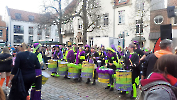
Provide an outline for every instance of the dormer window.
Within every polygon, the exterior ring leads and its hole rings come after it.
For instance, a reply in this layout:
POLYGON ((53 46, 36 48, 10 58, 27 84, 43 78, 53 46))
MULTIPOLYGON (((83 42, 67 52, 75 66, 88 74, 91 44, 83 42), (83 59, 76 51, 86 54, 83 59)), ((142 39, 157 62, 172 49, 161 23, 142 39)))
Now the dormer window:
POLYGON ((15 13, 15 18, 17 19, 21 19, 21 14, 19 13, 15 13))
POLYGON ((34 16, 29 16, 29 21, 34 21, 34 16))
POLYGON ((122 3, 128 1, 126 0, 119 0, 119 3, 122 3))

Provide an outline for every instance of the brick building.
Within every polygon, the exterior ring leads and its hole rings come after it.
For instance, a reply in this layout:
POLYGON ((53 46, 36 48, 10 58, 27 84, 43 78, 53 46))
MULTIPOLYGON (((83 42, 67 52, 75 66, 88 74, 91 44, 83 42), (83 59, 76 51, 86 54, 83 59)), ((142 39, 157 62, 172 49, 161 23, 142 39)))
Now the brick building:
POLYGON ((0 42, 6 42, 6 24, 3 20, 2 22, 2 16, 0 16, 0 42))
POLYGON ((152 49, 154 48, 154 44, 156 41, 160 36, 160 25, 171 24, 172 24, 172 32, 173 34, 173 30, 176 29, 177 29, 177 17, 169 18, 168 17, 167 10, 167 6, 177 6, 177 4, 176 0, 168 0, 168 2, 165 2, 165 0, 162 0, 160 4, 159 2, 158 4, 159 0, 153 0, 153 2, 151 2, 151 5, 155 5, 153 6, 152 7, 150 13, 150 32, 149 36, 150 44, 150 48, 152 49))

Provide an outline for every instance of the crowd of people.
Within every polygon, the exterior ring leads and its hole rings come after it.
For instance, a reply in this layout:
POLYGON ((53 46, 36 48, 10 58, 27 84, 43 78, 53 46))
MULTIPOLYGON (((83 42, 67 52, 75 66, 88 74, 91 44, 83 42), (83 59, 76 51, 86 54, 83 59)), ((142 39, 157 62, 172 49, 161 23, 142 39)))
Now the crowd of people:
MULTIPOLYGON (((95 65, 93 73, 94 73, 93 79, 87 78, 86 84, 90 84, 92 79, 92 85, 96 85, 97 73, 96 69, 102 66, 112 69, 114 74, 116 74, 116 70, 130 70, 132 74, 132 88, 130 94, 130 98, 136 98, 137 96, 136 92, 136 88, 140 88, 142 92, 142 98, 145 100, 155 100, 153 99, 162 100, 177 100, 177 69, 176 64, 177 56, 172 53, 172 41, 167 39, 163 39, 160 44, 160 50, 153 53, 151 50, 141 50, 139 45, 137 41, 131 43, 125 51, 120 46, 116 47, 112 44, 110 48, 105 48, 103 45, 99 47, 95 46, 96 47, 91 47, 88 45, 79 45, 73 44, 66 47, 63 45, 56 45, 53 47, 47 46, 43 46, 37 42, 33 46, 29 46, 24 43, 12 50, 9 50, 9 48, 3 48, 0 57, 0 69, 1 75, 0 86, 2 86, 6 79, 6 86, 10 87, 9 100, 41 100, 42 76, 42 70, 46 69, 49 63, 47 62, 51 59, 58 60, 70 63, 81 64, 85 61, 90 63, 94 63, 95 65), (121 64, 121 67, 117 68, 114 62, 121 64), (140 84, 134 80, 141 80, 140 84), (28 91, 31 87, 30 96, 28 91)), ((110 91, 114 91, 114 75, 109 75, 109 81, 105 89, 109 89, 110 91)), ((73 80, 77 82, 82 82, 81 71, 80 69, 80 76, 73 80)), ((56 77, 60 76, 57 71, 53 71, 50 76, 56 77)), ((125 95, 129 92, 125 91, 120 91, 119 94, 121 95, 125 95)), ((63 77, 66 79, 70 79, 67 74, 63 77)), ((2 95, 1 100, 5 100, 2 97, 6 95, 2 95)), ((3 94, 3 92, 0 91, 0 94, 3 94)), ((59 65, 57 62, 57 68, 59 65)))

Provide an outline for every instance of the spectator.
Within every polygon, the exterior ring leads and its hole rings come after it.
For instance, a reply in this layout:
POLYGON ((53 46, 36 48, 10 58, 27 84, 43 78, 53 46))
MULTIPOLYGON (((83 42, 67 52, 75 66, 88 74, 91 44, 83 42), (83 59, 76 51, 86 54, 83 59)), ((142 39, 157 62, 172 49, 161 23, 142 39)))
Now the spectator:
POLYGON ((3 47, 3 52, 4 53, 0 54, 0 67, 1 65, 0 69, 1 77, 0 86, 2 87, 3 84, 6 77, 6 86, 7 86, 9 81, 11 69, 12 63, 12 55, 11 57, 9 49, 5 47, 4 49, 3 47))
POLYGON ((148 79, 141 80, 142 89, 144 94, 144 100, 177 100, 177 67, 176 68, 177 62, 177 57, 176 55, 168 54, 169 55, 164 55, 159 58, 156 63, 154 67, 154 72, 149 75, 148 78, 148 79))
POLYGON ((142 79, 146 78, 152 71, 156 62, 156 60, 162 56, 163 55, 168 54, 172 54, 171 50, 172 52, 172 41, 168 39, 165 39, 161 41, 160 46, 161 50, 157 51, 156 52, 149 55, 145 58, 145 60, 143 68, 143 72, 142 79))
MULTIPOLYGON (((39 69, 39 71, 41 71, 40 68, 40 64, 37 57, 34 53, 29 52, 27 49, 27 45, 24 43, 22 43, 21 48, 22 51, 21 52, 17 54, 15 62, 15 65, 11 73, 12 74, 10 78, 9 87, 11 87, 11 90, 9 96, 9 100, 24 100, 29 96, 28 91, 31 87, 32 83, 34 82, 37 75, 36 74, 35 69, 39 69), (21 94, 17 93, 19 88, 14 87, 16 86, 14 81, 13 80, 14 75, 16 75, 18 68, 20 68, 22 73, 25 89, 26 93, 25 92, 26 96, 27 97, 23 98, 22 99, 21 94)), ((27 100, 29 100, 28 98, 27 100)), ((36 94, 37 96, 37 93, 36 94)))

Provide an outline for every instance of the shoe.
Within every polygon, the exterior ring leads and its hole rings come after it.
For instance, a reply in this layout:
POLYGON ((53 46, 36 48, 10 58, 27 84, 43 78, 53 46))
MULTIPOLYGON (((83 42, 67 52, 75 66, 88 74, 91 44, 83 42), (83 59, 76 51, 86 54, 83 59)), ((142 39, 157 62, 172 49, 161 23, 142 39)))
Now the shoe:
POLYGON ((115 89, 112 87, 111 86, 110 91, 113 91, 115 89))
POLYGON ((54 77, 55 73, 52 73, 51 76, 54 77))
POLYGON ((110 89, 110 86, 108 86, 104 89, 110 89))
POLYGON ((78 78, 75 78, 74 81, 77 82, 78 82, 78 78))
POLYGON ((61 75, 55 74, 55 77, 59 77, 61 75))
POLYGON ((82 78, 80 78, 79 77, 78 82, 81 82, 82 80, 82 78))
POLYGON ((126 91, 123 91, 118 94, 125 95, 126 93, 126 91))
POLYGON ((92 85, 96 85, 95 79, 92 84, 92 85))
POLYGON ((134 97, 130 96, 130 99, 136 99, 136 97, 134 97))
POLYGON ((66 77, 65 75, 64 79, 68 79, 67 75, 66 77))
POLYGON ((87 84, 89 84, 90 83, 90 79, 87 79, 86 85, 87 84))

